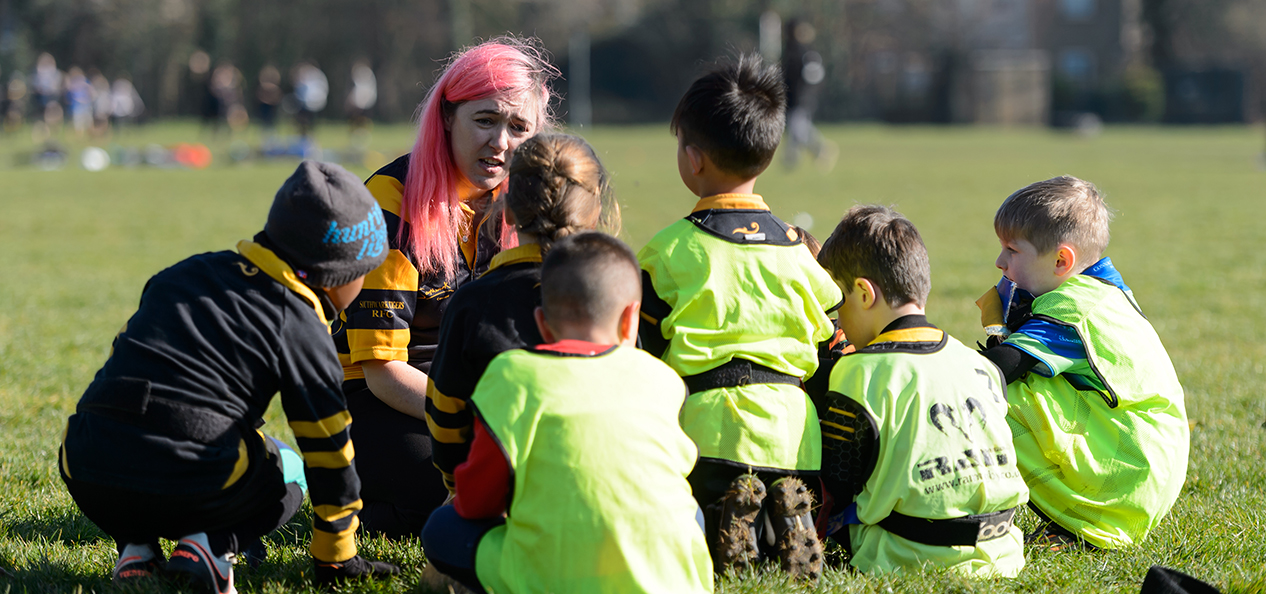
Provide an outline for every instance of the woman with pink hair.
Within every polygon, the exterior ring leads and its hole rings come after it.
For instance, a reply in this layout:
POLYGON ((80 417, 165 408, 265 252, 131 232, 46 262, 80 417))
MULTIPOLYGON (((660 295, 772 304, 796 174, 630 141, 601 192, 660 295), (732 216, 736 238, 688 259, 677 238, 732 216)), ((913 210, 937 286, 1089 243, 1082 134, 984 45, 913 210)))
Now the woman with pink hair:
MULTIPOLYGON (((443 313, 454 290, 485 272, 495 254, 518 243, 500 208, 493 208, 504 191, 511 155, 519 144, 551 125, 548 82, 558 74, 534 41, 504 36, 455 53, 419 108, 419 134, 412 151, 376 172, 366 183, 384 212, 391 249, 385 262, 366 277, 362 292, 334 325, 334 340, 344 367, 344 388, 351 417, 363 508, 358 517, 366 532, 396 538, 419 534, 431 511, 449 495, 439 472, 432 464, 425 395, 443 313)), ((436 435, 436 442, 447 443, 465 436, 436 435)), ((331 228, 330 234, 357 232, 331 228)), ((438 408, 434 414, 456 413, 438 408)))

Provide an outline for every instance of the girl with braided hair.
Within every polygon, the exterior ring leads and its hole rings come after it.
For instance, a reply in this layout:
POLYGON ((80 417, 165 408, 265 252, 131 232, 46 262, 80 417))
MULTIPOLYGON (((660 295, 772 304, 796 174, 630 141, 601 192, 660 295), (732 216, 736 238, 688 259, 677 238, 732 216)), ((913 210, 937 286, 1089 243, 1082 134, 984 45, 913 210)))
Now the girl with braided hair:
POLYGON ((431 435, 433 458, 450 492, 454 489, 453 472, 470 454, 473 419, 467 403, 489 362, 503 351, 542 344, 533 313, 540 304, 540 274, 542 259, 554 242, 578 232, 595 229, 616 233, 619 227, 619 210, 608 187, 608 176, 591 146, 579 137, 563 134, 542 134, 529 139, 518 148, 511 162, 508 191, 504 204, 506 220, 515 225, 519 245, 494 257, 487 273, 475 281, 460 288, 452 298, 440 328, 438 349, 432 362, 427 398, 427 419, 431 435))

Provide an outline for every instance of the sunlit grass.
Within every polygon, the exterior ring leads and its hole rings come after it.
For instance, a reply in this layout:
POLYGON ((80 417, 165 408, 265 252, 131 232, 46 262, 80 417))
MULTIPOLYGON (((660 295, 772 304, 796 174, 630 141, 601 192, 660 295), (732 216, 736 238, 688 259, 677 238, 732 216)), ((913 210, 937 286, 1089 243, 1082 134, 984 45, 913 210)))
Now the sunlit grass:
MULTIPOLYGON (((997 280, 992 214, 1005 195, 1029 182, 1068 172, 1098 183, 1117 213, 1109 252, 1167 346, 1186 389, 1188 414, 1195 423, 1187 483, 1172 513, 1142 545, 1129 551, 1090 553, 1028 552, 1028 568, 1015 580, 975 581, 932 570, 885 577, 861 577, 848 570, 828 571, 820 589, 840 592, 1135 591, 1152 563, 1175 567, 1231 592, 1266 592, 1266 400, 1263 396, 1266 317, 1266 173, 1256 169, 1262 131, 1248 128, 1202 129, 1109 128, 1099 138, 1087 139, 1048 131, 850 126, 824 129, 841 149, 835 168, 826 173, 806 163, 788 172, 778 159, 756 186, 778 214, 788 219, 805 212, 815 220, 812 233, 824 240, 844 210, 857 202, 893 204, 918 225, 930 250, 934 276, 929 317, 966 343, 980 338, 974 299, 997 280)), ((229 138, 200 137, 216 152, 216 162, 205 171, 116 167, 94 174, 72 165, 46 173, 20 163, 35 147, 27 135, 0 137, 0 564, 14 575, 0 578, 0 592, 104 591, 114 556, 113 543, 78 513, 55 471, 55 452, 66 418, 108 351, 110 339, 134 308, 146 278, 194 252, 227 249, 261 229, 274 191, 296 165, 293 161, 228 163, 229 138)), ((676 177, 674 140, 665 126, 596 129, 586 133, 612 172, 625 220, 624 238, 637 248, 659 229, 689 212, 694 200, 676 177)), ((238 588, 245 591, 288 592, 312 590, 307 549, 309 511, 269 538, 270 557, 258 571, 238 566, 238 588)), ((406 574, 394 581, 343 588, 355 592, 413 592, 424 561, 418 543, 362 540, 365 555, 402 564, 406 574)), ((197 124, 175 123, 137 130, 112 140, 129 146, 199 140, 197 124)), ((775 571, 723 579, 718 589, 727 592, 800 591, 775 571)), ((398 126, 376 128, 368 146, 389 159, 408 149, 413 130, 398 126)), ((348 146, 345 127, 326 125, 321 144, 337 150, 348 146)), ((265 430, 291 439, 275 405, 265 430)), ((72 157, 89 142, 65 138, 72 157)), ((361 177, 370 173, 363 165, 351 167, 361 177)), ((240 140, 258 142, 254 131, 240 140)))

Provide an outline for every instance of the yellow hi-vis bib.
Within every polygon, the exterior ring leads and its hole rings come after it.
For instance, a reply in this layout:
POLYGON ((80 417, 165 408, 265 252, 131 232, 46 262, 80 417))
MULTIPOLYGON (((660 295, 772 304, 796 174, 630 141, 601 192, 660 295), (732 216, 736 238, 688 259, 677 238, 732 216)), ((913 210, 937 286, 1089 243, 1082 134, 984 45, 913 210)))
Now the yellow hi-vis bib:
POLYGON ((1003 390, 1004 383, 997 366, 938 329, 924 327, 887 332, 858 352, 841 358, 830 375, 830 390, 857 401, 873 417, 879 436, 876 466, 856 501, 859 525, 849 526, 854 553, 850 563, 863 572, 891 572, 930 564, 973 575, 1014 577, 1024 566, 1022 533, 1013 525, 1005 536, 981 542, 976 546, 933 546, 908 540, 876 525, 894 511, 921 519, 949 519, 1006 510, 1026 503, 1029 494, 1016 467, 1003 390))
MULTIPOLYGON (((738 357, 803 380, 818 370, 817 345, 833 335, 834 327, 826 312, 838 307, 842 292, 803 245, 775 245, 763 243, 737 243, 716 237, 687 219, 675 222, 656 235, 637 255, 660 298, 673 308, 659 324, 664 338, 670 342, 662 360, 683 376, 700 374, 738 357)), ((710 390, 691 395, 682 411, 681 425, 699 447, 701 457, 730 461, 758 468, 817 471, 821 464, 821 435, 816 412, 805 391, 788 384, 756 384, 710 390)))
POLYGON ((476 556, 476 574, 488 591, 502 594, 538 592, 697 593, 713 591, 713 569, 702 530, 696 519, 698 508, 686 478, 696 462, 696 448, 678 426, 677 415, 686 392, 682 381, 669 367, 645 352, 630 347, 620 347, 592 357, 523 350, 506 351, 492 361, 471 398, 488 431, 498 441, 513 471, 513 491, 506 524, 493 529, 480 543, 476 556))
POLYGON ((1078 275, 1033 301, 1033 315, 1075 329, 1083 342, 1091 368, 1107 391, 1079 391, 1063 377, 1045 378, 1033 372, 1008 386, 1009 420, 1013 432, 1020 470, 1029 486, 1033 503, 1061 526, 1076 533, 1098 547, 1122 548, 1141 541, 1171 508, 1184 482, 1188 462, 1189 436, 1183 390, 1171 362, 1156 332, 1121 289, 1088 276, 1078 275))

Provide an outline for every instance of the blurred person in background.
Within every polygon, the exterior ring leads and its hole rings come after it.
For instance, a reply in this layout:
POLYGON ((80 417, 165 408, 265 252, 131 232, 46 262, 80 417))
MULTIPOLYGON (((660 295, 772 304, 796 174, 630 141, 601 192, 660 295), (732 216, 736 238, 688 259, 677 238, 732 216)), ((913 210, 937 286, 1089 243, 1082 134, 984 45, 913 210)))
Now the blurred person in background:
POLYGON ((144 111, 144 104, 139 94, 126 74, 116 79, 111 86, 112 108, 112 121, 116 130, 120 130, 135 123, 144 111))
POLYGON ((313 128, 315 124, 316 114, 323 110, 327 103, 329 89, 327 76, 316 65, 306 62, 301 62, 292 69, 292 80, 294 88, 294 97, 297 110, 296 119, 300 135, 306 139, 310 137, 313 128))
POLYGON ((11 133, 22 126, 28 97, 28 87, 21 72, 13 72, 10 77, 8 82, 2 90, 3 96, 3 109, 0 109, 0 117, 3 121, 3 128, 6 133, 11 133))
POLYGON ((63 74, 56 66, 56 61, 51 54, 46 52, 40 54, 37 59, 35 71, 32 78, 32 89, 35 96, 39 116, 50 127, 54 125, 53 119, 60 123, 63 112, 59 101, 62 92, 63 74))
POLYGON ((256 96, 259 120, 267 136, 271 136, 275 131, 277 112, 281 105, 284 94, 281 88, 281 74, 275 66, 268 64, 263 67, 258 75, 258 86, 256 92, 256 96))
MULTIPOLYGON (((495 255, 518 243, 498 204, 504 191, 512 153, 524 141, 551 125, 549 80, 559 75, 535 41, 503 36, 455 54, 421 105, 418 137, 412 151, 379 170, 365 183, 385 212, 390 250, 386 262, 368 275, 361 293, 333 326, 335 344, 344 366, 344 390, 351 414, 364 507, 359 516, 365 532, 399 538, 417 535, 432 511, 446 500, 450 491, 433 463, 429 416, 453 412, 453 399, 427 399, 428 377, 443 314, 454 291, 489 269, 495 255)), ((434 436, 445 447, 466 447, 464 438, 446 433, 434 436)))
POLYGON ((65 96, 71 122, 76 135, 83 136, 91 130, 93 121, 93 107, 95 90, 81 69, 74 65, 68 71, 65 84, 65 96))
POLYGON ((103 136, 109 132, 109 124, 113 109, 112 95, 109 81, 97 68, 91 68, 88 74, 88 79, 93 89, 93 100, 92 107, 94 135, 103 136))
POLYGON ((369 112, 376 103, 377 99, 377 84, 375 75, 368 62, 364 60, 358 60, 352 68, 352 88, 346 99, 344 108, 349 118, 350 133, 353 146, 363 150, 368 140, 368 130, 371 123, 369 112))
POLYGON ((232 132, 243 129, 249 120, 244 104, 244 76, 230 61, 224 60, 219 63, 211 75, 209 85, 210 93, 216 98, 217 112, 217 119, 213 130, 218 131, 220 121, 224 121, 232 132))
POLYGON ((802 152, 808 150, 820 167, 827 170, 833 167, 839 149, 833 143, 823 138, 812 122, 817 107, 826 72, 821 54, 814 50, 812 45, 816 37, 816 31, 812 24, 799 18, 791 18, 786 24, 784 37, 786 41, 782 61, 782 69, 787 88, 787 118, 786 129, 788 141, 784 147, 784 160, 787 167, 793 169, 797 166, 802 152))

